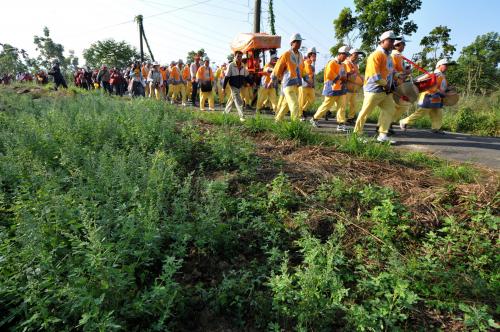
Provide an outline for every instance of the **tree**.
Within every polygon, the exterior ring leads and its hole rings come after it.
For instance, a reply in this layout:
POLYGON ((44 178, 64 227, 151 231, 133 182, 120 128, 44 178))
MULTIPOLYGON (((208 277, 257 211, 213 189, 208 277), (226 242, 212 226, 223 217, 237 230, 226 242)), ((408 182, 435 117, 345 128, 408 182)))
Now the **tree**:
POLYGON ((105 64, 111 67, 123 68, 129 66, 131 62, 140 61, 140 55, 136 48, 124 41, 120 41, 118 42, 113 39, 105 39, 107 40, 98 41, 91 44, 89 48, 83 51, 83 56, 87 65, 94 68, 99 67, 105 64))
POLYGON ((46 68, 50 68, 54 59, 58 60, 63 68, 66 68, 69 62, 63 55, 64 47, 60 44, 54 42, 50 36, 50 32, 48 28, 44 26, 43 32, 43 36, 34 35, 34 43, 36 46, 36 50, 40 52, 40 54, 37 58, 38 65, 46 68))
POLYGON ((269 14, 268 18, 268 22, 270 26, 270 29, 271 35, 276 35, 275 24, 275 18, 274 11, 273 0, 269 0, 268 8, 269 14))
POLYGON ((450 59, 456 50, 455 45, 450 44, 450 34, 451 30, 446 26, 437 26, 430 32, 428 36, 423 37, 420 43, 421 46, 423 46, 423 50, 416 55, 416 59, 420 62, 423 67, 429 66, 433 67, 440 59, 445 58, 450 59))
POLYGON ((228 55, 227 58, 228 62, 230 63, 234 61, 234 53, 232 53, 228 55))
POLYGON ((187 59, 187 63, 193 63, 195 55, 197 55, 201 57, 202 58, 206 56, 207 56, 204 49, 203 48, 197 51, 192 51, 188 52, 187 59))
POLYGON ((500 35, 496 32, 490 32, 483 35, 477 36, 474 42, 463 48, 455 66, 451 66, 447 73, 447 78, 450 83, 455 86, 468 95, 480 93, 484 94, 499 90, 500 72, 499 66, 500 62, 500 35))
MULTIPOLYGON (((20 57, 20 54, 26 54, 24 50, 20 50, 8 44, 0 44, 2 46, 2 50, 0 53, 0 75, 8 73, 10 74, 14 74, 19 72, 23 72, 27 70, 27 66, 25 65, 20 57)), ((24 56, 27 57, 27 55, 24 56)))
POLYGON ((355 10, 355 16, 350 8, 344 8, 333 22, 335 31, 335 36, 341 45, 344 41, 348 44, 353 43, 356 39, 361 38, 361 49, 368 51, 372 51, 378 43, 378 38, 385 30, 392 30, 397 34, 410 35, 417 31, 417 24, 408 19, 411 14, 420 9, 422 0, 354 0, 355 10))

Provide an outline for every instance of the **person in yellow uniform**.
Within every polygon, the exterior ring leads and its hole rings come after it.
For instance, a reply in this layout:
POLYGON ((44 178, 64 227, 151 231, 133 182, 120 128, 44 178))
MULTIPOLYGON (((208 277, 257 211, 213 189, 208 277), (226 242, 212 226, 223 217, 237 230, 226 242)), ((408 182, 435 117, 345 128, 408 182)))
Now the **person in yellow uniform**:
POLYGON ((338 54, 334 59, 330 60, 325 69, 324 76, 324 83, 323 92, 324 100, 310 121, 314 127, 319 127, 318 120, 324 116, 327 112, 336 110, 337 114, 337 123, 338 121, 337 131, 348 131, 345 125, 345 100, 346 90, 345 83, 347 79, 347 74, 343 63, 348 56, 349 46, 343 46, 338 49, 338 54))
POLYGON ((436 76, 436 84, 424 92, 420 93, 418 103, 418 110, 406 118, 402 119, 400 122, 400 127, 404 132, 407 128, 407 127, 426 114, 430 115, 431 121, 431 132, 439 134, 444 134, 441 128, 442 126, 442 117, 443 99, 445 96, 448 89, 448 84, 445 75, 444 75, 449 65, 454 64, 446 59, 442 59, 437 62, 434 73, 436 76))
POLYGON ((282 104, 275 118, 276 121, 281 121, 288 111, 286 107, 287 105, 290 112, 292 121, 295 121, 299 119, 299 103, 298 98, 299 92, 299 88, 302 84, 302 80, 304 69, 304 62, 302 54, 299 51, 303 39, 299 33, 297 33, 291 36, 290 41, 291 48, 284 53, 283 54, 278 61, 273 71, 273 76, 281 81, 283 94, 286 102, 282 104))
MULTIPOLYGON (((344 62, 347 74, 348 80, 358 80, 362 83, 363 76, 360 74, 358 64, 359 56, 365 54, 361 50, 354 48, 349 51, 350 55, 344 62)), ((346 106, 347 118, 346 123, 350 125, 354 125, 357 111, 356 106, 357 91, 348 89, 346 96, 346 106)))
POLYGON ((268 102, 271 104, 273 112, 276 112, 277 107, 276 86, 277 82, 273 82, 271 75, 272 73, 278 58, 276 54, 272 54, 271 57, 270 63, 266 64, 263 70, 261 81, 262 86, 259 88, 256 109, 256 113, 259 113, 261 108, 268 102))
POLYGON ((215 74, 215 85, 219 101, 219 104, 222 105, 225 103, 225 96, 224 91, 222 87, 227 67, 227 63, 223 63, 216 71, 215 74))
POLYGON ((142 65, 141 69, 142 75, 146 81, 146 85, 144 91, 145 89, 145 94, 146 96, 150 96, 150 86, 148 81, 147 80, 149 73, 151 65, 152 64, 144 62, 142 65))
MULTIPOLYGON (((402 53, 405 48, 407 40, 406 41, 403 36, 402 39, 394 41, 394 49, 391 54, 392 60, 394 65, 395 79, 396 86, 399 84, 403 83, 411 72, 411 69, 406 67, 405 63, 402 57, 402 53)), ((402 115, 410 109, 411 103, 401 99, 395 105, 395 111, 394 116, 392 120, 393 123, 398 123, 402 115)), ((394 135, 394 131, 392 129, 392 123, 388 133, 394 135)))
POLYGON ((306 58, 304 61, 304 77, 302 86, 299 89, 299 116, 303 122, 305 120, 304 113, 314 102, 315 96, 315 66, 317 54, 316 48, 312 47, 307 51, 306 58))
MULTIPOLYGON (((186 82, 185 86, 186 90, 186 99, 189 99, 191 95, 192 91, 191 73, 190 69, 191 65, 188 61, 184 67, 183 66, 182 72, 182 76, 183 78, 186 82)), ((187 105, 182 105, 185 106, 187 105)))
POLYGON ((392 96, 393 84, 393 66, 392 59, 390 55, 394 45, 394 41, 399 39, 392 30, 383 33, 379 39, 379 45, 375 51, 370 54, 368 58, 365 72, 363 105, 356 122, 354 130, 358 135, 362 134, 365 123, 368 117, 377 105, 380 109, 378 135, 377 142, 388 142, 391 144, 397 143, 390 140, 387 134, 395 112, 395 103, 392 96))
POLYGON ((204 57, 204 65, 199 68, 196 74, 196 79, 198 84, 200 88, 200 110, 205 112, 205 101, 209 100, 208 101, 209 107, 209 111, 215 111, 215 104, 213 92, 213 85, 214 77, 212 69, 210 67, 210 60, 208 57, 204 57))
POLYGON ((163 85, 161 91, 162 89, 162 95, 165 97, 167 97, 168 93, 167 87, 169 86, 166 84, 168 80, 168 71, 166 66, 161 66, 159 69, 160 73, 162 77, 163 85))
POLYGON ((171 94, 171 104, 174 104, 176 100, 181 99, 183 105, 186 103, 186 98, 184 82, 181 71, 183 66, 183 61, 180 59, 176 64, 176 66, 173 66, 170 71, 170 79, 169 79, 171 94))

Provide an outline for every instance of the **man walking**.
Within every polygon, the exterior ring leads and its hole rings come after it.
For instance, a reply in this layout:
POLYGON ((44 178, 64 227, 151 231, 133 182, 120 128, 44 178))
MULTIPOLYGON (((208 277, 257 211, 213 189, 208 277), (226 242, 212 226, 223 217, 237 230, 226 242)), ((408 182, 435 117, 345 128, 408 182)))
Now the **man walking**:
POLYGON ((243 110, 243 102, 241 98, 240 91, 241 87, 248 81, 249 77, 249 73, 245 66, 243 65, 242 60, 242 55, 243 55, 241 51, 235 51, 234 61, 229 64, 224 80, 223 86, 223 90, 226 91, 226 87, 229 83, 231 93, 226 104, 225 110, 225 114, 227 114, 231 111, 233 103, 236 106, 241 122, 245 121, 243 110))

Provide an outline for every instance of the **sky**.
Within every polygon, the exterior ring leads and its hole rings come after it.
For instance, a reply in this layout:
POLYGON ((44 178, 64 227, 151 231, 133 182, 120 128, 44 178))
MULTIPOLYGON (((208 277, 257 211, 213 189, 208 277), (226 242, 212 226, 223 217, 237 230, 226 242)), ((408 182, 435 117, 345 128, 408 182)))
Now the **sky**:
MULTIPOLYGON (((77 1, 65 0, 17 0, 4 5, 12 15, 3 15, 0 21, 0 43, 7 43, 26 50, 31 57, 38 55, 32 40, 34 35, 43 35, 43 27, 47 26, 54 41, 63 45, 66 57, 71 49, 80 59, 80 64, 85 64, 81 53, 94 42, 105 39, 125 40, 139 49, 139 35, 137 25, 133 20, 137 14, 144 15, 144 28, 155 59, 164 64, 177 59, 185 59, 189 51, 204 48, 212 62, 223 63, 230 52, 230 42, 239 32, 253 32, 253 14, 254 0, 114 0, 110 1, 96 0, 77 1)), ((462 48, 473 42, 476 36, 492 31, 499 32, 500 0, 423 0, 421 9, 409 17, 420 27, 414 35, 409 36, 405 54, 410 56, 420 50, 419 41, 437 25, 445 25, 451 28, 451 41, 457 48, 454 58, 458 57, 462 48)), ((318 70, 324 66, 330 57, 329 48, 336 43, 334 36, 333 21, 344 6, 354 9, 353 0, 274 0, 275 23, 277 34, 282 36, 281 52, 287 49, 290 35, 298 31, 304 39, 303 47, 316 47, 319 53, 317 63, 318 70)), ((262 0, 261 32, 269 32, 268 15, 268 0, 262 0)))

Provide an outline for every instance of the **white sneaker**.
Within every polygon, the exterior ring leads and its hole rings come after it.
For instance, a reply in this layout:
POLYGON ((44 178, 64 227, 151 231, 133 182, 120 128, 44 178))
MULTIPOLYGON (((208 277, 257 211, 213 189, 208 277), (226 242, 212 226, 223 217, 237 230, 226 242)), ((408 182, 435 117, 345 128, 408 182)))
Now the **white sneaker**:
POLYGON ((392 140, 384 133, 380 133, 377 138, 377 142, 383 143, 387 143, 387 142, 392 145, 397 143, 395 142, 397 141, 392 140))
POLYGON ((186 103, 182 103, 182 106, 185 107, 188 105, 186 103))
POLYGON ((172 105, 175 103, 174 100, 171 100, 170 103, 172 105))
POLYGON ((240 118, 240 122, 242 122, 242 123, 246 121, 245 118, 240 118))
POLYGON ((407 127, 408 126, 401 121, 403 120, 400 120, 399 123, 400 127, 402 131, 406 131, 407 127))
POLYGON ((318 128, 319 126, 318 121, 316 121, 313 117, 312 119, 311 117, 310 122, 312 126, 318 128))
POLYGON ((350 132, 350 129, 344 125, 338 125, 336 130, 339 132, 350 132))

